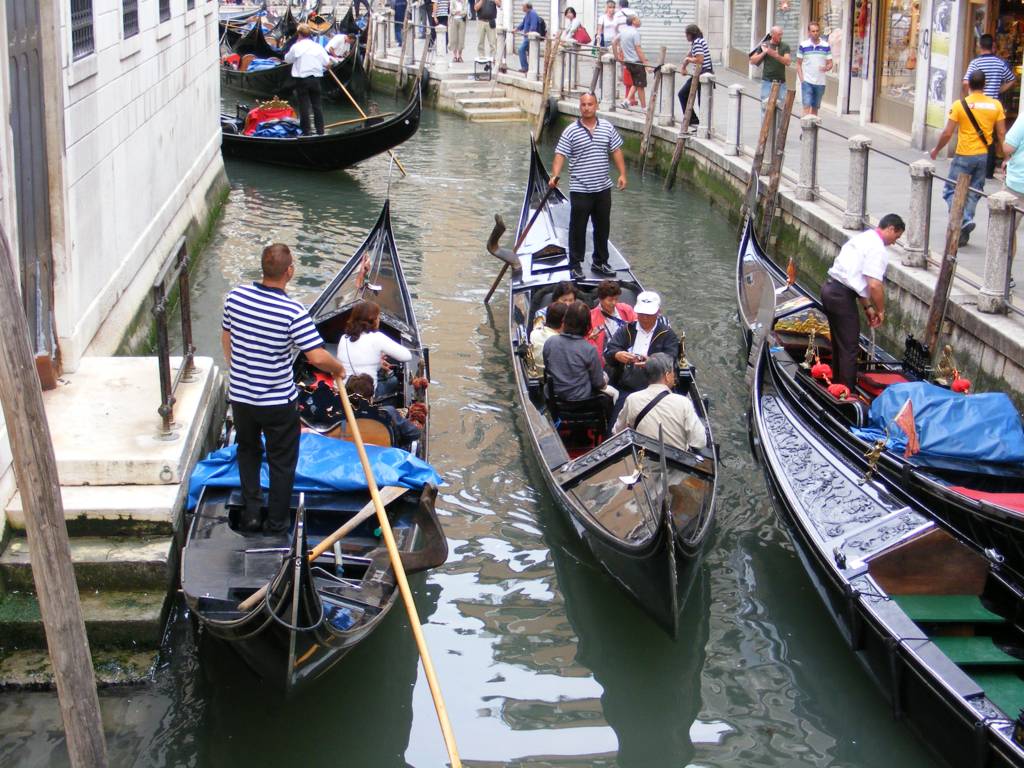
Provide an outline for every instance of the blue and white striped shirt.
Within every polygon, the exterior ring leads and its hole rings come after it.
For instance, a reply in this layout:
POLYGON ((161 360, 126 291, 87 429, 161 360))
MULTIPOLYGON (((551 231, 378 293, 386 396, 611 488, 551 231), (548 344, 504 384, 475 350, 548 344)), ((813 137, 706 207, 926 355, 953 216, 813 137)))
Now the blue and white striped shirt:
POLYGON ((702 54, 703 57, 699 74, 709 73, 713 72, 713 67, 709 45, 704 37, 697 37, 692 41, 689 53, 689 57, 695 57, 702 54))
POLYGON ((1015 76, 1007 63, 995 54, 983 54, 970 61, 962 82, 967 83, 972 73, 979 69, 985 73, 985 79, 984 94, 992 98, 998 99, 1002 85, 1015 80, 1015 76))
POLYGON ((222 328, 231 335, 231 354, 229 384, 229 400, 256 406, 286 405, 296 399, 297 394, 292 371, 293 348, 297 347, 304 352, 323 346, 323 341, 304 307, 287 296, 283 290, 254 283, 233 288, 225 298, 222 328))
POLYGON ((623 140, 613 125, 599 118, 592 134, 578 118, 564 130, 556 146, 555 152, 564 156, 569 160, 571 182, 570 192, 599 193, 613 186, 609 176, 609 155, 623 146, 623 140))

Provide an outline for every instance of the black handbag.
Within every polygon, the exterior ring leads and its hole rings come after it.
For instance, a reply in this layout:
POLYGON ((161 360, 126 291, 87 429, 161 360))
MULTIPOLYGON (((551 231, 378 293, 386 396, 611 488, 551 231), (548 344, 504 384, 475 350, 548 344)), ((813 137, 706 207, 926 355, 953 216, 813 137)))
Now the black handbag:
POLYGON ((964 97, 961 97, 960 100, 963 110, 971 123, 977 135, 987 150, 986 178, 990 179, 994 177, 994 173, 997 161, 996 147, 994 142, 989 142, 986 137, 964 97))

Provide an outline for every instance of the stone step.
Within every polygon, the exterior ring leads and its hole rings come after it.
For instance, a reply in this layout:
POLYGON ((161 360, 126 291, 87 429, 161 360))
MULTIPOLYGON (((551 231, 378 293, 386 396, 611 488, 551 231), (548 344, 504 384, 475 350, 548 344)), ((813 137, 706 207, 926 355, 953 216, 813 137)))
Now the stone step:
MULTIPOLYGON (((187 491, 187 483, 168 485, 84 486, 65 486, 60 489, 69 534, 73 536, 107 536, 117 534, 148 535, 171 535, 176 517, 187 491)), ((25 516, 20 493, 16 493, 5 510, 8 523, 18 536, 24 532, 25 516)))
MULTIPOLYGON (((161 590, 149 592, 80 592, 80 602, 91 648, 99 649, 126 648, 157 648, 160 642, 166 593, 161 590)), ((33 595, 23 592, 9 592, 0 599, 0 641, 5 651, 46 648, 46 639, 37 600, 33 595)))
MULTIPOLYGON (((171 584, 171 557, 175 544, 174 539, 169 536, 103 538, 95 537, 74 537, 69 541, 76 578, 80 591, 137 589, 165 592, 171 584)), ((12 537, 0 558, 0 581, 8 591, 34 592, 27 539, 12 537)))
POLYGON ((513 100, 506 98, 484 98, 474 98, 458 99, 456 104, 464 110, 473 109, 487 108, 500 109, 519 109, 518 105, 513 100))
MULTIPOLYGON (((76 371, 65 376, 57 388, 43 394, 61 485, 146 485, 177 484, 182 482, 204 437, 211 415, 212 398, 219 395, 219 371, 210 357, 195 358, 197 370, 193 381, 180 383, 175 395, 173 439, 165 440, 158 436, 160 395, 157 357, 84 357, 76 371)), ((172 366, 175 370, 180 360, 172 357, 172 366)))
POLYGON ((506 96, 506 89, 502 86, 492 86, 491 84, 483 83, 481 84, 450 86, 445 93, 457 99, 465 97, 484 96, 496 95, 497 96, 506 96))
POLYGON ((515 108, 473 108, 465 110, 465 114, 468 119, 473 122, 525 122, 527 119, 527 114, 517 107, 515 108))
MULTIPOLYGON (((151 681, 157 658, 157 650, 110 650, 99 649, 91 651, 97 684, 102 686, 119 685, 138 685, 151 681)), ((53 689, 54 677, 46 649, 17 650, 0 658, 0 689, 53 689)), ((31 706, 5 713, 5 728, 38 728, 37 714, 31 706), (23 724, 19 719, 22 713, 28 713, 23 724)))

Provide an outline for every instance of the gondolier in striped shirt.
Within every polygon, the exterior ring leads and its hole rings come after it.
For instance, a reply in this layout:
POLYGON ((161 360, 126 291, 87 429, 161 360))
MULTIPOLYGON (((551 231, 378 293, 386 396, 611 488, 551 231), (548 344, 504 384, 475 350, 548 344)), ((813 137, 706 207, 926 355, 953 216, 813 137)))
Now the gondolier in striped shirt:
POLYGON ((295 273, 291 250, 284 244, 273 244, 262 250, 262 281, 236 287, 225 298, 222 326, 222 348, 229 371, 229 395, 235 425, 239 474, 245 506, 240 526, 245 531, 284 532, 290 525, 290 501, 298 456, 300 425, 296 404, 297 394, 292 372, 293 350, 298 347, 312 364, 336 377, 346 375, 341 362, 327 352, 322 339, 304 307, 286 295, 285 288, 295 273), (260 472, 263 450, 261 435, 265 438, 270 487, 266 522, 261 519, 262 498, 260 472))
POLYGON ((985 72, 985 84, 984 91, 985 95, 998 100, 1002 94, 1013 86, 1016 81, 1016 77, 1006 61, 993 53, 994 40, 991 34, 983 34, 979 39, 978 46, 979 52, 978 56, 971 60, 964 74, 962 82, 962 95, 966 96, 970 93, 969 80, 974 71, 979 70, 985 72))
POLYGON ((609 265, 608 241, 610 222, 612 182, 609 177, 609 155, 618 170, 617 189, 624 190, 628 184, 622 150, 623 140, 612 124, 597 117, 597 99, 591 92, 580 95, 580 117, 564 130, 556 146, 549 187, 556 187, 567 157, 570 165, 570 201, 569 252, 570 275, 573 280, 583 279, 582 267, 586 245, 586 229, 589 221, 593 222, 593 249, 592 271, 604 277, 614 277, 616 273, 609 265))

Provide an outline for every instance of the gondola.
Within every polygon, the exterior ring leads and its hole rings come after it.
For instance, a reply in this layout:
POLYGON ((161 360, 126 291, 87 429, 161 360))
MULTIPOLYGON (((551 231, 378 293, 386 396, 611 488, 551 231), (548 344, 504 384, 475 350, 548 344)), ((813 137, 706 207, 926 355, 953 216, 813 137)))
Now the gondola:
POLYGON ((389 117, 372 117, 356 126, 334 132, 329 131, 322 136, 286 138, 269 138, 241 135, 244 116, 221 115, 223 156, 309 170, 330 171, 346 168, 396 147, 414 135, 418 129, 421 115, 421 97, 419 88, 415 88, 410 101, 400 114, 389 117))
MULTIPOLYGON (((333 408, 302 408, 303 422, 313 433, 303 434, 296 485, 308 482, 314 462, 330 463, 329 472, 349 475, 356 482, 316 489, 315 484, 293 498, 294 526, 290 535, 248 534, 236 530, 243 499, 228 477, 223 488, 213 478, 221 475, 208 467, 230 462, 230 448, 222 449, 200 464, 203 472, 194 473, 190 493, 199 497, 187 534, 181 565, 182 592, 192 613, 209 634, 230 644, 254 671, 270 684, 290 694, 324 673, 379 626, 398 598, 395 575, 373 516, 310 563, 309 551, 370 502, 353 444, 329 436, 337 427, 337 394, 333 408), (239 604, 269 582, 270 588, 253 609, 239 610, 239 604), (313 456, 312 447, 324 453, 313 456)), ((372 232, 309 310, 328 348, 337 344, 351 307, 360 299, 371 299, 381 306, 381 330, 411 351, 412 361, 395 364, 399 387, 390 402, 397 406, 415 406, 427 417, 425 384, 429 352, 423 347, 391 228, 387 202, 372 232)), ((386 465, 410 488, 386 506, 407 573, 417 573, 444 563, 448 546, 435 513, 436 483, 423 480, 437 474, 424 463, 428 445, 426 425, 420 438, 407 450, 367 447, 375 466, 386 465)), ((296 380, 305 383, 313 373, 303 356, 295 359, 296 380)), ((355 411, 361 424, 376 417, 365 406, 355 411)), ((299 404, 312 402, 304 394, 299 404)))
POLYGON ((1024 704, 1024 633, 1021 626, 1022 586, 1013 573, 988 552, 939 524, 926 505, 903 485, 878 474, 866 483, 857 457, 837 448, 814 413, 802 407, 791 394, 782 351, 771 336, 775 285, 765 280, 762 287, 762 321, 752 336, 753 381, 750 422, 751 445, 765 472, 774 506, 787 525, 802 564, 849 647, 889 701, 893 716, 907 723, 940 760, 956 768, 998 768, 1024 765, 1024 718, 1018 716, 1024 704))
MULTIPOLYGON (((766 324, 770 348, 774 349, 768 360, 792 404, 817 422, 823 438, 865 473, 869 468, 904 487, 949 527, 1005 560, 1005 565, 1024 577, 1024 469, 1021 465, 921 453, 906 458, 902 450, 880 450, 864 427, 869 426, 870 404, 890 386, 929 380, 933 375, 926 346, 909 337, 901 360, 862 336, 857 392, 840 399, 829 393, 826 381, 811 375, 815 357, 826 364, 831 359, 826 320, 818 299, 797 282, 789 283, 785 272, 767 257, 747 223, 737 259, 737 287, 741 329, 748 341, 755 330, 766 324)), ((1020 422, 1010 406, 1010 421, 1020 422)))
MULTIPOLYGON (((568 199, 557 190, 550 195, 515 256, 504 256, 513 266, 509 306, 509 324, 514 388, 524 414, 529 440, 553 499, 608 573, 673 637, 680 631, 679 616, 702 560, 703 549, 713 528, 717 465, 706 410, 694 379, 695 371, 681 354, 677 391, 690 397, 708 433, 708 450, 682 451, 628 429, 607 437, 607 416, 597 403, 593 411, 548 401, 530 351, 529 336, 537 312, 550 302, 557 283, 569 278, 566 248, 569 213, 568 199)), ((547 190, 549 177, 536 150, 532 145, 530 175, 516 233, 523 232, 547 190)), ((633 302, 642 287, 619 251, 610 243, 610 265, 615 268, 622 288, 622 301, 633 302)), ((576 286, 582 295, 596 300, 595 289, 602 278, 591 272, 576 286)), ((497 256, 498 231, 492 234, 488 249, 497 256)))

